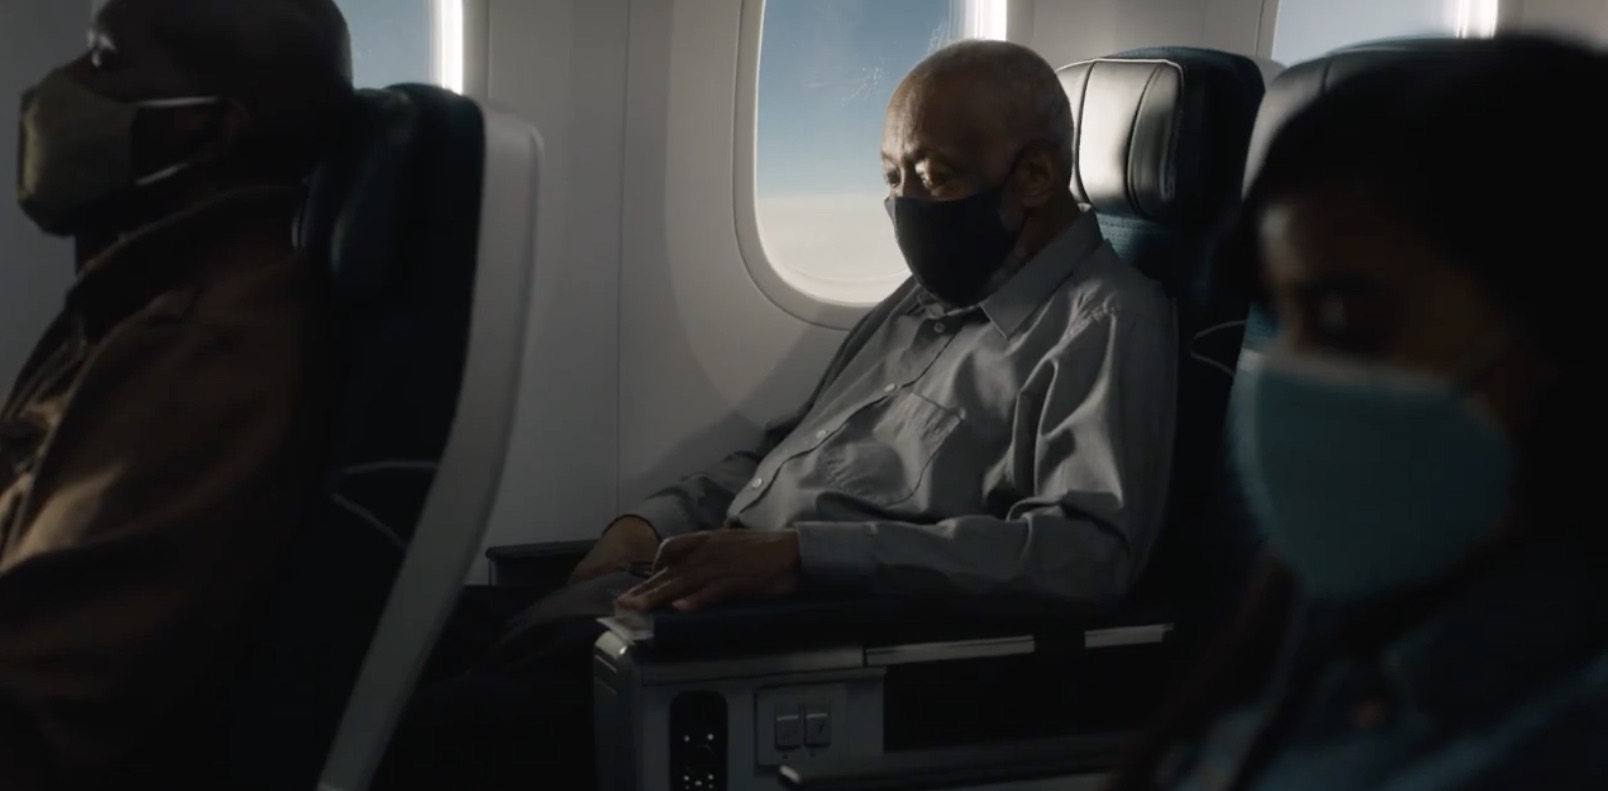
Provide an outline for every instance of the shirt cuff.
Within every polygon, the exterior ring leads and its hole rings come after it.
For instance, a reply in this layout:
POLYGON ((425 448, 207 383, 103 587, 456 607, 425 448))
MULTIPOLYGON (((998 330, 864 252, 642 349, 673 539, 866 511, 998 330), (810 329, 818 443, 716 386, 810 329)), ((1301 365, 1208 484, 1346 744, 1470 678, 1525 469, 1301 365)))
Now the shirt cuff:
POLYGON ((793 529, 797 533, 801 571, 805 578, 812 582, 836 586, 870 588, 876 570, 871 526, 867 524, 848 523, 807 522, 794 524, 793 529))
POLYGON ((651 497, 624 513, 621 518, 634 517, 644 520, 652 527, 661 540, 693 532, 694 518, 681 504, 675 495, 663 494, 651 497))

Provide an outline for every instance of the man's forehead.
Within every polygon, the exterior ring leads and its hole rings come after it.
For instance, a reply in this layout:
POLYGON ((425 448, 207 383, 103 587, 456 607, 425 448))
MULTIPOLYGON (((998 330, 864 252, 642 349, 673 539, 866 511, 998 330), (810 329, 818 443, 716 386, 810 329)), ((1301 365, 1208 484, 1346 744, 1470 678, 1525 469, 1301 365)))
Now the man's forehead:
POLYGON ((148 36, 162 24, 193 15, 201 10, 200 6, 214 5, 218 0, 109 0, 96 15, 91 25, 91 34, 102 36, 115 46, 123 39, 148 36))
POLYGON ((890 105, 885 128, 887 143, 891 145, 919 145, 936 148, 964 148, 989 145, 998 142, 1005 129, 1004 119, 995 101, 973 81, 944 83, 910 84, 901 88, 890 105))

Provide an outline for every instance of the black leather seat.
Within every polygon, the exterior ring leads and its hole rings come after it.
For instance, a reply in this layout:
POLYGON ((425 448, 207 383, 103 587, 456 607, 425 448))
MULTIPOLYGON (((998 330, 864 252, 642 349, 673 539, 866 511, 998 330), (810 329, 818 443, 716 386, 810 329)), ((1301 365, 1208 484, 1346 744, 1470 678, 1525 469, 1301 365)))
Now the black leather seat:
MULTIPOLYGON (((416 582, 402 571, 440 526, 431 523, 430 504, 450 494, 464 499, 468 514, 490 510, 511 413, 524 322, 510 338, 488 337, 481 312, 507 313, 507 306, 485 304, 486 277, 512 278, 491 287, 504 292, 521 318, 529 250, 522 250, 519 273, 486 270, 488 255, 504 252, 483 245, 481 206, 488 187, 488 117, 475 102, 426 85, 401 86, 383 91, 362 91, 354 104, 349 132, 312 179, 296 231, 298 245, 328 263, 334 364, 331 427, 322 495, 309 516, 224 700, 228 719, 219 734, 230 777, 217 788, 279 790, 315 788, 388 604, 416 582), (489 482, 450 492, 448 443, 481 442, 473 474, 489 482), (473 358, 486 343, 512 345, 515 355, 491 348, 498 370, 490 380, 474 371, 473 358), (466 413, 491 420, 487 427, 467 426, 466 413)), ((461 582, 485 518, 448 525, 464 549, 435 561, 461 582)), ((427 644, 440 620, 430 613, 414 613, 428 624, 427 644)), ((411 676, 393 682, 405 696, 411 676)))
POLYGON ((1168 519, 1134 598, 1186 605, 1182 620, 1208 631, 1238 593, 1248 556, 1244 547, 1225 540, 1220 524, 1224 518, 1216 498, 1225 478, 1221 436, 1244 326, 1248 297, 1240 283, 1224 277, 1212 256, 1224 227, 1237 208, 1252 128, 1264 93, 1263 69, 1248 57, 1183 46, 1135 50, 1066 66, 1058 71, 1074 107, 1078 141, 1073 193, 1094 209, 1108 240, 1119 255, 1163 284, 1176 301, 1180 334, 1178 415, 1168 519))

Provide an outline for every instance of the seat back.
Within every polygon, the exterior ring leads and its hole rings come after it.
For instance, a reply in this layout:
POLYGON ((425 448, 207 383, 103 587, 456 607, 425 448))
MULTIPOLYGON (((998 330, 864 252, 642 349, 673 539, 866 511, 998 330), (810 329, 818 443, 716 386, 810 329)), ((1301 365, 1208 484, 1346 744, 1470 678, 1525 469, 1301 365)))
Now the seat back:
POLYGON ((1203 601, 1202 591, 1230 586, 1238 572, 1207 561, 1203 553, 1216 548, 1215 535, 1203 516, 1222 485, 1221 435, 1245 319, 1246 294, 1224 288, 1212 255, 1227 219, 1237 207, 1252 127, 1263 95, 1265 66, 1243 56, 1195 48, 1157 48, 1126 52, 1066 66, 1058 72, 1072 102, 1077 136, 1073 188, 1077 200, 1093 208, 1106 236, 1118 255, 1162 283, 1176 301, 1180 333, 1179 395, 1173 470, 1167 521, 1134 597, 1147 600, 1203 601))
MULTIPOLYGON (((1271 81, 1256 119, 1243 185, 1248 191, 1279 129, 1305 106, 1345 80, 1371 69, 1411 59, 1438 59, 1452 57, 1468 46, 1468 40, 1435 38, 1395 38, 1352 45, 1292 66, 1271 81)), ((1226 478, 1218 508, 1223 524, 1233 526, 1232 542, 1249 558, 1261 544, 1261 534, 1246 502, 1240 477, 1231 463, 1225 463, 1226 478)), ((1255 365, 1278 329, 1268 306, 1254 300, 1248 305, 1246 326, 1238 363, 1241 368, 1255 365)), ((1224 458, 1237 434, 1231 414, 1225 424, 1224 458)), ((1247 273, 1236 279, 1247 282, 1255 273, 1247 273)), ((1229 266, 1246 265, 1244 261, 1223 262, 1229 266)))
MULTIPOLYGON (((1269 84, 1267 94, 1257 115, 1244 177, 1244 189, 1249 189, 1257 175, 1273 140, 1281 127, 1307 105, 1347 79, 1371 69, 1411 59, 1432 61, 1454 57, 1471 45, 1470 39, 1416 37, 1384 39, 1352 45, 1290 67, 1269 84)), ((1242 362, 1253 363, 1277 330, 1265 306, 1253 304, 1250 308, 1242 362)))
POLYGON ((461 586, 489 518, 502 468, 519 380, 531 259, 539 143, 530 128, 446 91, 421 85, 360 92, 347 135, 313 178, 296 231, 298 244, 329 264, 332 377, 331 420, 323 487, 230 690, 229 789, 313 788, 324 768, 325 788, 364 788, 396 713, 461 586))

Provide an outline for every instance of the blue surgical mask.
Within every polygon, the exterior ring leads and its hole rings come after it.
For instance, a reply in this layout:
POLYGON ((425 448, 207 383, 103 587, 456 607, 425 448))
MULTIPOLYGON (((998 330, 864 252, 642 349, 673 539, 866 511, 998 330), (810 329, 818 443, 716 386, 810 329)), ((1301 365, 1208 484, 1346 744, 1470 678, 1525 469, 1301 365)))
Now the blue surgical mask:
POLYGON ((1273 551, 1293 570, 1311 596, 1332 601, 1357 602, 1433 581, 1467 559, 1486 540, 1508 505, 1515 473, 1515 455, 1506 437, 1460 388, 1447 381, 1392 370, 1274 354, 1244 371, 1234 396, 1239 441, 1235 450, 1251 503, 1273 551))

